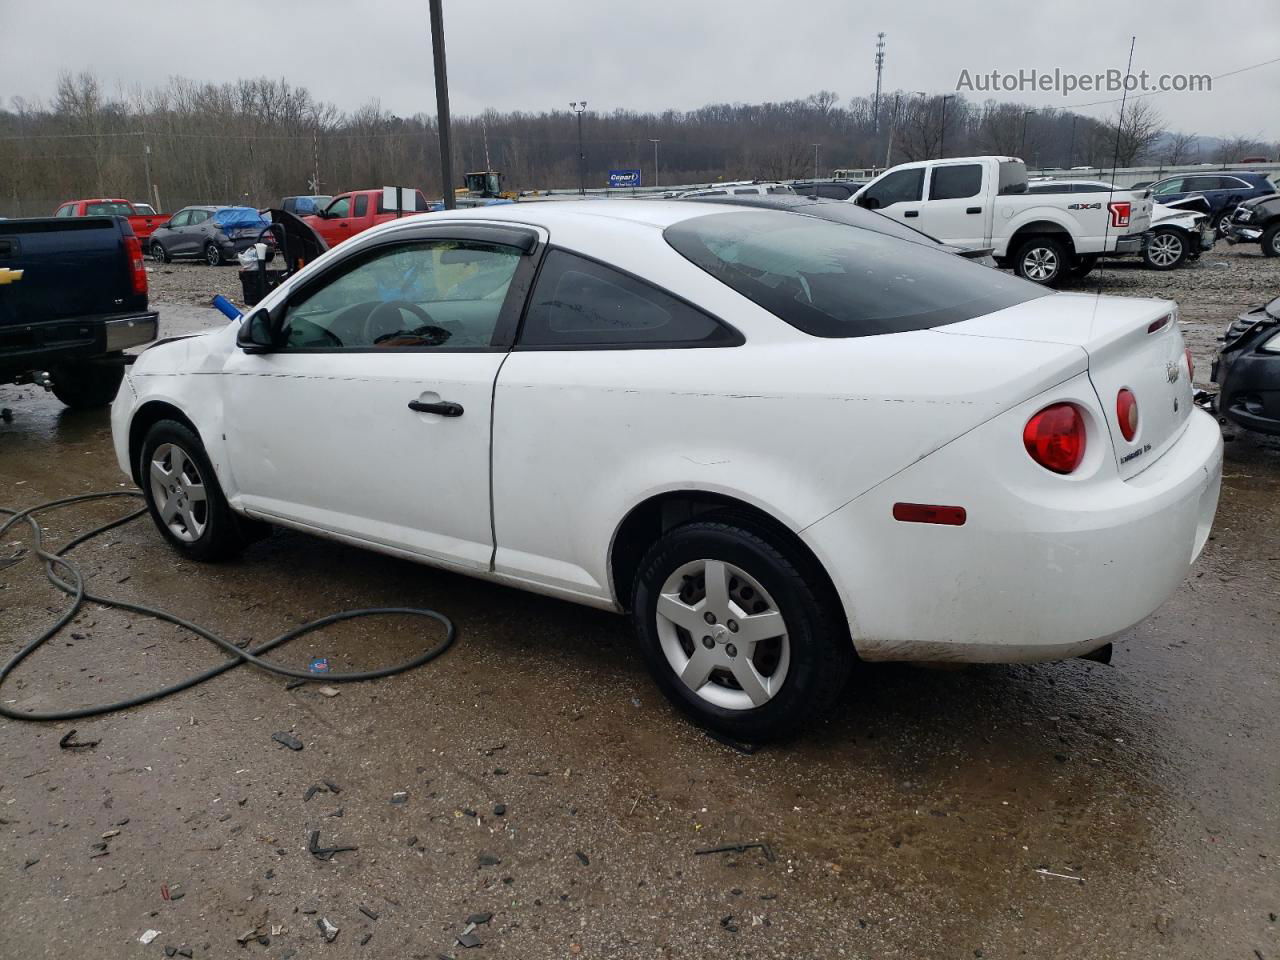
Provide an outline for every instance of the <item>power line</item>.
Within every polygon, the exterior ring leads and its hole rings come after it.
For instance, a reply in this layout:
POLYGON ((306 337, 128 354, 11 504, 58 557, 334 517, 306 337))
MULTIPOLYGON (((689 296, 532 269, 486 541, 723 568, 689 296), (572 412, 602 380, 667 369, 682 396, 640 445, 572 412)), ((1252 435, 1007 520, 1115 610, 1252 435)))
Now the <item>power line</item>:
MULTIPOLYGON (((1273 59, 1250 65, 1230 71, 1210 76, 1210 80, 1214 81, 1244 73, 1280 62, 1280 56, 1273 59)), ((1121 97, 1087 102, 1062 105, 1059 109, 1070 109, 1123 102, 1127 97, 1127 93, 1121 97)), ((1169 93, 1185 92, 1187 91, 1159 90, 1134 95, 1131 99, 1139 99, 1169 93)))

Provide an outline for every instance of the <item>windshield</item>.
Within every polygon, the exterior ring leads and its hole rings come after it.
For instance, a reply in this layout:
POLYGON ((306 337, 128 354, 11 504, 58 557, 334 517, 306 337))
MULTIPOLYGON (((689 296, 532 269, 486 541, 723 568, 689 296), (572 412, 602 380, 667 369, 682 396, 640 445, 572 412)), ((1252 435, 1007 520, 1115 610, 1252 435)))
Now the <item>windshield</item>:
POLYGON ((745 211, 696 217, 667 227, 663 236, 676 251, 719 280, 803 332, 820 337, 857 337, 918 330, 955 323, 1047 295, 1046 289, 919 243, 811 217, 775 211, 745 211))

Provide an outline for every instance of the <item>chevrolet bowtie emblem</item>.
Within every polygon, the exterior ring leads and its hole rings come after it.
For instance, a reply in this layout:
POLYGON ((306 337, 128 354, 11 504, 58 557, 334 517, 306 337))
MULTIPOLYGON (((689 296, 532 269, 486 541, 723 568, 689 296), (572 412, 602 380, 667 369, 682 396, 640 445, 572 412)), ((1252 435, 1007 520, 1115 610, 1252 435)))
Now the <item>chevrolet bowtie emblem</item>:
POLYGON ((24 271, 0 267, 0 285, 9 284, 21 280, 23 276, 24 271))

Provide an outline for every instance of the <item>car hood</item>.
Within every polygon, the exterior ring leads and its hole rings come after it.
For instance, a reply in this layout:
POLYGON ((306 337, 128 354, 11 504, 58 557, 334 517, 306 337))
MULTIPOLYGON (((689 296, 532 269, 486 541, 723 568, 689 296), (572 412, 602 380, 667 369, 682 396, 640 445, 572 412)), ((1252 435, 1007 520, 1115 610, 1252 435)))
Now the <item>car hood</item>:
POLYGON ((233 345, 235 333, 240 321, 231 321, 223 327, 212 330, 179 337, 168 338, 154 343, 141 353, 130 369, 130 376, 171 375, 216 372, 222 368, 229 345, 233 345))

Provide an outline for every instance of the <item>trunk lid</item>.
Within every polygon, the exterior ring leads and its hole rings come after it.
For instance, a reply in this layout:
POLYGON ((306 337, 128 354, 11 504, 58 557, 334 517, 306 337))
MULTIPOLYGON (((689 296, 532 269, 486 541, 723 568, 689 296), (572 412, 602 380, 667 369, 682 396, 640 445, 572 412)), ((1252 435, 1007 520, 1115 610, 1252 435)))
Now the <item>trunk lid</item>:
POLYGON ((1074 294, 1054 294, 977 318, 935 329, 944 334, 1076 345, 1088 353, 1088 372, 1104 414, 1121 478, 1136 476, 1171 446, 1181 434, 1191 414, 1193 391, 1175 304, 1169 301, 1074 294), (1129 389, 1137 399, 1138 425, 1132 441, 1125 439, 1118 420, 1117 399, 1120 389, 1129 389))

